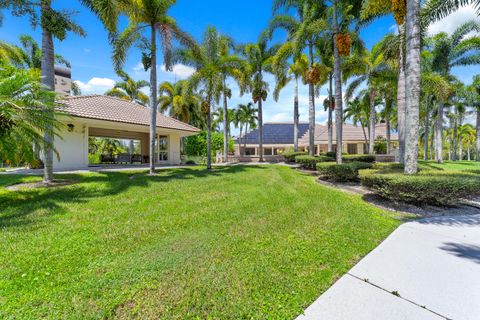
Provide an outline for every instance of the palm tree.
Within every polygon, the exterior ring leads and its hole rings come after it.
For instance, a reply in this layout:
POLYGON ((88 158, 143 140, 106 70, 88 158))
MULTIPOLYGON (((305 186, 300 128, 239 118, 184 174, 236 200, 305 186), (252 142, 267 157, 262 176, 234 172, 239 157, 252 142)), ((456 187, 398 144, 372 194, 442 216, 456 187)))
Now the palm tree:
POLYGON ((133 79, 126 73, 122 71, 117 72, 123 81, 121 82, 116 82, 113 88, 105 92, 105 95, 112 96, 116 97, 143 105, 147 105, 149 101, 148 96, 143 93, 140 89, 150 86, 148 82, 143 80, 137 81, 133 79))
POLYGON ((470 101, 471 105, 475 108, 476 116, 476 145, 475 154, 476 152, 475 160, 480 162, 480 75, 474 76, 472 84, 470 85, 468 89, 470 93, 470 101))
POLYGON ((298 81, 300 77, 305 84, 304 77, 308 69, 308 58, 304 53, 298 58, 294 60, 289 66, 287 71, 285 65, 289 57, 287 56, 282 56, 280 48, 273 60, 274 71, 276 79, 276 86, 274 92, 274 97, 275 101, 278 101, 280 91, 289 83, 293 80, 294 82, 294 104, 293 113, 294 135, 294 152, 298 151, 298 143, 299 135, 298 137, 299 113, 298 88, 298 81))
MULTIPOLYGON (((346 120, 350 119, 355 126, 360 125, 364 134, 365 144, 368 144, 368 138, 365 129, 368 125, 369 111, 369 104, 365 100, 360 98, 361 97, 357 97, 349 102, 348 100, 347 106, 344 111, 344 119, 346 120)), ((367 93, 364 97, 368 97, 367 93)))
POLYGON ((200 99, 195 93, 188 94, 186 93, 188 84, 186 80, 182 80, 173 84, 167 81, 164 82, 159 85, 159 111, 163 113, 168 112, 170 116, 174 118, 199 128, 205 128, 205 123, 201 112, 200 99))
POLYGON ((16 164, 21 160, 31 163, 38 160, 38 147, 43 148, 47 147, 53 149, 53 146, 49 140, 45 140, 43 135, 46 128, 52 128, 52 134, 58 135, 61 124, 47 113, 45 111, 47 108, 53 114, 55 105, 53 102, 55 98, 55 93, 44 88, 41 83, 40 74, 38 69, 19 69, 4 62, 0 62, 0 158, 4 160, 9 160, 16 164), (36 146, 34 151, 32 146, 36 146))
MULTIPOLYGON (((63 41, 66 37, 67 32, 72 32, 82 36, 86 34, 81 27, 71 20, 71 12, 66 10, 55 10, 52 6, 53 0, 45 0, 37 2, 26 0, 3 0, 0 5, 0 9, 4 8, 8 10, 15 16, 19 16, 28 15, 31 23, 34 27, 40 25, 42 32, 42 45, 41 66, 42 82, 49 90, 54 91, 54 62, 55 58, 53 37, 63 41)), ((81 3, 88 8, 98 16, 110 32, 116 31, 116 6, 114 1, 92 0, 80 0, 81 3)), ((53 180, 53 148, 52 150, 54 136, 53 129, 49 124, 55 121, 50 121, 44 122, 47 126, 44 131, 45 138, 44 159, 45 166, 43 183, 48 184, 53 180)), ((45 113, 52 118, 55 116, 50 108, 46 108, 45 113)), ((50 106, 53 102, 44 104, 50 106)))
MULTIPOLYGON (((249 126, 252 129, 256 128, 256 123, 258 119, 256 116, 257 109, 253 108, 253 103, 249 102, 248 104, 239 104, 237 109, 235 111, 234 119, 234 123, 236 127, 240 127, 240 134, 238 140, 239 148, 239 152, 242 156, 241 149, 241 142, 242 136, 245 136, 247 134, 249 126)), ((244 139, 244 144, 246 147, 246 139, 244 139)))
POLYGON ((279 46, 273 46, 268 49, 267 42, 267 36, 263 32, 256 43, 251 43, 246 45, 241 48, 242 54, 245 58, 247 62, 247 72, 251 77, 251 82, 250 86, 254 103, 258 103, 258 122, 259 144, 259 161, 263 163, 263 112, 262 103, 266 100, 268 93, 268 83, 264 81, 264 73, 274 73, 273 68, 273 58, 278 50, 279 46))
POLYGON ((188 89, 185 94, 191 94, 195 89, 199 89, 200 94, 202 97, 202 110, 206 118, 207 136, 207 169, 211 170, 211 129, 212 131, 211 111, 219 101, 220 97, 224 92, 224 72, 227 67, 241 62, 237 57, 228 55, 222 55, 219 49, 224 41, 224 37, 218 33, 214 27, 208 27, 204 35, 202 44, 200 50, 186 49, 176 51, 174 57, 175 61, 193 67, 195 71, 188 80, 188 89))
POLYGON ((274 12, 283 9, 286 13, 292 8, 296 13, 297 17, 285 14, 275 16, 271 23, 270 30, 281 28, 286 30, 288 34, 288 41, 281 50, 285 52, 289 51, 294 58, 294 61, 298 59, 304 49, 307 49, 308 57, 309 70, 305 78, 309 88, 309 154, 314 156, 315 150, 314 140, 315 136, 315 86, 319 81, 321 76, 325 77, 325 70, 318 65, 314 59, 314 48, 317 40, 319 40, 328 29, 327 27, 325 14, 327 9, 323 1, 316 2, 301 0, 288 1, 280 0, 274 1, 274 12))
POLYGON ((142 49, 142 61, 146 70, 150 69, 150 107, 151 111, 150 122, 150 155, 149 159, 150 165, 150 174, 155 174, 155 155, 157 102, 157 36, 159 37, 162 49, 164 63, 166 71, 171 71, 173 67, 172 60, 172 42, 175 38, 183 45, 195 49, 195 43, 191 36, 181 30, 172 17, 168 16, 168 11, 174 2, 170 0, 146 0, 142 1, 128 0, 114 1, 118 10, 128 18, 129 24, 120 34, 114 37, 113 45, 114 47, 112 57, 116 71, 121 70, 127 59, 127 53, 133 44, 138 44, 142 49), (149 37, 144 34, 150 32, 149 37))
POLYGON ((242 96, 247 86, 248 78, 245 72, 245 62, 235 55, 231 53, 231 49, 235 47, 233 41, 230 37, 220 35, 219 45, 217 49, 220 57, 221 72, 223 77, 222 89, 223 103, 223 111, 221 114, 223 118, 224 138, 224 148, 223 157, 224 162, 228 162, 229 123, 232 120, 228 117, 232 114, 228 112, 228 101, 231 97, 231 91, 227 84, 227 80, 229 77, 233 78, 240 88, 240 94, 242 96))
POLYGON ((345 80, 352 76, 355 77, 350 83, 347 88, 345 95, 347 101, 352 97, 353 93, 358 87, 364 83, 366 83, 368 88, 370 109, 369 110, 369 147, 368 151, 370 155, 374 153, 376 117, 376 105, 375 100, 378 98, 380 89, 384 83, 395 79, 395 74, 392 75, 392 71, 387 63, 383 60, 383 56, 379 50, 380 45, 378 44, 369 52, 366 50, 352 56, 344 62, 344 67, 343 74, 345 80))
MULTIPOLYGON (((474 143, 476 138, 476 134, 475 130, 471 124, 465 124, 461 126, 460 125, 459 130, 460 146, 463 146, 465 143, 467 147, 467 160, 470 161, 471 159, 471 147, 473 143, 474 143)), ((460 160, 462 160, 463 159, 461 155, 460 160)))
POLYGON ((458 10, 461 6, 474 5, 477 9, 477 14, 480 15, 480 0, 429 0, 423 5, 422 12, 422 23, 425 25, 439 20, 458 10))

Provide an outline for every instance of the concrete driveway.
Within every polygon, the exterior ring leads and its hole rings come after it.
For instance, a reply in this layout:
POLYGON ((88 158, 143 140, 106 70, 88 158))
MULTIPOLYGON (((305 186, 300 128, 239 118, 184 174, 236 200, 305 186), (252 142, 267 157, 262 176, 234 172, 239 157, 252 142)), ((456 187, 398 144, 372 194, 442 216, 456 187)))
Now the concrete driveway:
POLYGON ((458 319, 467 320, 480 319, 480 215, 444 217, 431 218, 403 224, 396 230, 381 244, 363 259, 321 296, 296 319, 301 320, 322 319, 335 320, 345 319, 359 320, 386 319, 390 320, 405 319, 458 319))

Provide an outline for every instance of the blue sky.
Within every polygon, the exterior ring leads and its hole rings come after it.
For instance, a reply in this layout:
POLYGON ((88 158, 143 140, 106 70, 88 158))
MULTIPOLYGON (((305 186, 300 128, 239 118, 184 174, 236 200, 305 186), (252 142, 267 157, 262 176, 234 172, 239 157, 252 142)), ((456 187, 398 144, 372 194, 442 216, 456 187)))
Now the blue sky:
MULTIPOLYGON (((200 40, 207 26, 213 25, 221 32, 231 36, 239 43, 253 42, 267 25, 271 15, 271 0, 245 0, 237 1, 215 0, 206 1, 186 0, 177 0, 177 4, 168 13, 175 18, 181 28, 200 40)), ((113 70, 110 57, 111 49, 107 39, 107 35, 98 19, 87 10, 81 7, 77 1, 57 1, 53 2, 58 9, 65 5, 79 12, 74 18, 85 30, 88 35, 84 38, 71 34, 63 42, 55 41, 56 52, 62 55, 72 63, 72 77, 79 82, 84 94, 102 93, 111 87, 118 78, 113 70)), ((273 101, 270 94, 264 107, 264 121, 292 121, 293 86, 289 85, 282 92, 278 102, 273 101)), ((40 43, 41 35, 39 30, 33 30, 26 18, 13 17, 6 12, 3 25, 0 29, 0 39, 16 43, 20 34, 32 34, 40 43)), ((392 17, 385 17, 371 24, 361 32, 361 37, 369 48, 386 34, 394 29, 394 21, 392 17)), ((430 32, 435 33, 442 31, 450 32, 463 22, 473 18, 478 19, 471 8, 463 8, 458 12, 437 23, 430 27, 430 32)), ((139 65, 140 55, 133 47, 124 69, 136 79, 144 79, 148 80, 148 76, 139 65)), ((174 74, 163 71, 161 66, 158 71, 159 82, 188 77, 192 70, 184 66, 176 66, 174 74)), ((480 66, 458 68, 453 71, 462 81, 469 83, 474 75, 480 73, 480 66)), ((300 116, 302 121, 308 120, 308 108, 307 87, 300 86, 300 116)), ((317 123, 324 123, 327 117, 321 104, 327 89, 322 87, 321 96, 317 101, 316 116, 317 123)), ((233 86, 233 96, 229 103, 231 107, 248 102, 249 96, 239 97, 237 89, 233 86)), ((285 37, 283 33, 277 32, 272 42, 282 41, 285 37)), ((272 77, 267 77, 272 90, 274 86, 272 77)))

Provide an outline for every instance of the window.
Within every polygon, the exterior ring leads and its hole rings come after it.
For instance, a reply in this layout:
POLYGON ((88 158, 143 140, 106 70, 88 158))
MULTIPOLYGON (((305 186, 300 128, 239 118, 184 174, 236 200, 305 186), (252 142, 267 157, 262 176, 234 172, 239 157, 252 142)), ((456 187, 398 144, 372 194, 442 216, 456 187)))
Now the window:
POLYGON ((270 147, 266 148, 264 148, 264 155, 266 155, 271 156, 272 154, 272 148, 270 147))
POLYGON ((348 154, 356 154, 358 153, 357 144, 347 144, 347 150, 348 154))
POLYGON ((244 155, 245 154, 247 156, 251 156, 255 155, 255 148, 245 148, 244 152, 245 151, 244 155))
POLYGON ((166 136, 159 136, 158 144, 158 148, 159 152, 158 153, 159 157, 158 158, 159 161, 168 161, 168 137, 166 136))

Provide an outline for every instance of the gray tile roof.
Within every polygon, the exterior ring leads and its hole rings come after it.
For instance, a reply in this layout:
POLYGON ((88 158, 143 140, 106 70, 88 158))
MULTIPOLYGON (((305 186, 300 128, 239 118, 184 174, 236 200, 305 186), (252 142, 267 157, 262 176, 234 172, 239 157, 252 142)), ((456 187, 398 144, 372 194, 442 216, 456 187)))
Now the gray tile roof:
MULTIPOLYGON (((141 125, 149 126, 150 122, 150 109, 141 105, 125 100, 119 98, 102 95, 88 95, 84 96, 67 97, 61 101, 63 105, 61 111, 75 117, 87 118, 101 120, 141 125)), ((160 113, 157 113, 157 127, 162 128, 193 132, 199 132, 199 129, 178 120, 171 118, 160 113)))
MULTIPOLYGON (((293 144, 293 123, 265 123, 263 126, 263 144, 293 144)), ((343 124, 343 141, 360 142, 364 142, 365 140, 362 128, 349 124, 343 124)), ((315 144, 326 144, 328 141, 328 127, 325 125, 315 125, 315 144)), ((308 145, 309 134, 308 123, 299 123, 299 145, 308 145)), ((242 144, 246 141, 247 144, 258 144, 258 138, 259 134, 258 129, 255 129, 240 138, 237 138, 236 143, 240 139, 242 144)), ((376 138, 382 137, 386 138, 386 128, 385 124, 377 124, 375 134, 376 138)), ((333 141, 335 144, 336 134, 336 129, 334 124, 333 129, 333 141)), ((391 136, 391 140, 398 140, 397 135, 392 133, 391 136)), ((365 127, 365 131, 368 138, 368 129, 365 127)))

